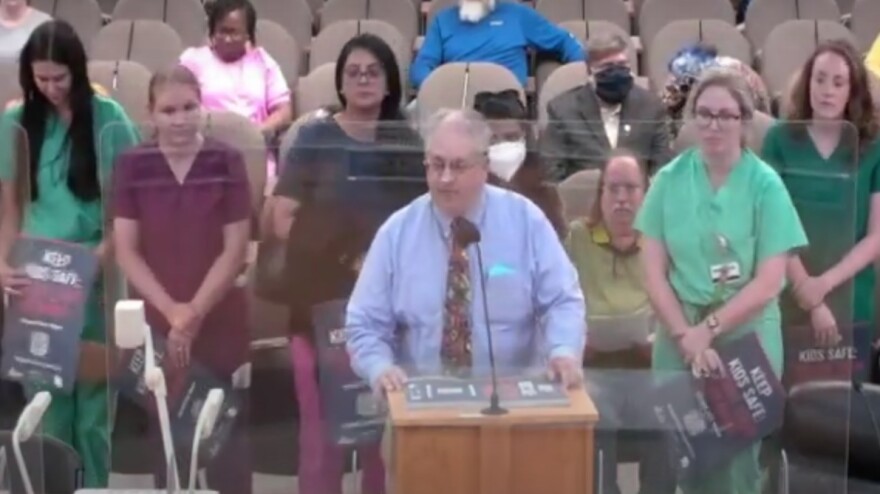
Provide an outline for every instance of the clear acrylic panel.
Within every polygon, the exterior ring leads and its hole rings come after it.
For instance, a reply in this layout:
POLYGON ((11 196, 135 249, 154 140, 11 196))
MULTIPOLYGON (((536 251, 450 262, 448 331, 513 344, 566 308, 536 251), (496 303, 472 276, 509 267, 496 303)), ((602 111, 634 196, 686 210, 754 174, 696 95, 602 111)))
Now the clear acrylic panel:
MULTIPOLYGON (((719 341, 717 351, 728 372, 722 377, 697 377, 681 360, 643 293, 637 252, 605 258, 571 240, 576 230, 608 252, 610 239, 591 219, 599 193, 627 195, 627 175, 600 189, 599 174, 608 159, 602 122, 493 122, 494 144, 524 138, 529 153, 520 167, 517 146, 492 147, 489 181, 526 195, 549 219, 553 232, 536 247, 524 248, 515 215, 503 229, 481 229, 481 253, 472 252, 470 315, 473 366, 466 374, 447 375, 440 360, 446 273, 443 226, 402 213, 393 234, 375 235, 393 213, 426 194, 431 173, 453 176, 471 162, 453 159, 468 140, 454 141, 426 155, 417 130, 401 124, 342 128, 331 118, 318 118, 296 128, 279 151, 248 123, 227 115, 211 114, 199 127, 206 140, 191 167, 175 153, 198 135, 184 124, 165 136, 151 124, 138 125, 145 144, 115 161, 104 208, 119 240, 110 272, 115 289, 104 291, 108 338, 115 338, 113 309, 120 299, 143 300, 168 387, 168 407, 180 484, 188 487, 195 428, 210 390, 223 389, 225 397, 213 434, 200 444, 197 488, 237 493, 302 490, 365 492, 418 487, 420 492, 571 492, 615 492, 634 494, 646 484, 665 492, 721 482, 725 474, 751 479, 768 492, 848 492, 847 471, 871 437, 869 416, 866 406, 855 407, 852 380, 860 377, 856 364, 818 365, 811 356, 839 359, 861 356, 853 324, 854 289, 841 286, 828 298, 844 339, 836 347, 816 347, 810 325, 784 291, 780 303, 784 322, 762 322, 761 340, 740 329, 719 341), (557 299, 540 293, 544 278, 525 266, 533 251, 558 241, 567 239, 555 262, 572 261, 586 294, 590 345, 583 353, 585 382, 582 391, 565 391, 547 379, 550 347, 567 327, 548 315, 557 299), (409 377, 405 388, 384 400, 370 388, 364 356, 390 355, 409 377), (170 320, 183 327, 196 327, 188 365, 176 365, 180 332, 169 341, 170 320), (493 386, 488 361, 489 333, 495 349, 499 402, 509 413, 497 417, 481 413, 491 404, 493 386), (132 259, 139 259, 173 302, 145 287, 132 259), (220 287, 211 298, 198 293, 211 272, 220 287), (637 281, 634 289, 618 289, 613 275, 637 281), (512 239, 502 248, 493 247, 499 230, 512 239), (280 166, 277 181, 268 173, 272 156, 280 166), (790 375, 811 376, 794 387, 790 375), (418 450, 416 463, 403 454, 418 450)), ((834 172, 799 160, 797 168, 779 169, 811 244, 800 253, 810 274, 824 271, 851 248, 858 233, 854 165, 845 159, 834 172)), ((118 395, 111 468, 116 473, 145 476, 144 487, 162 486, 167 469, 156 404, 144 381, 145 348, 114 351, 107 375, 118 395)), ((618 141, 655 172, 678 153, 701 145, 700 130, 685 122, 675 141, 648 142, 667 122, 632 122, 618 129, 618 141)), ((751 128, 745 144, 760 155, 762 131, 751 128)), ((629 220, 636 214, 641 200, 629 198, 629 220)), ((104 129, 104 140, 124 134, 121 129, 104 129)), ((700 321, 695 307, 686 308, 692 325, 700 321)), ((129 480, 114 476, 113 487, 130 487, 129 480)), ((457 197, 454 186, 437 200, 457 197)), ((682 215, 678 232, 689 224, 682 215)))

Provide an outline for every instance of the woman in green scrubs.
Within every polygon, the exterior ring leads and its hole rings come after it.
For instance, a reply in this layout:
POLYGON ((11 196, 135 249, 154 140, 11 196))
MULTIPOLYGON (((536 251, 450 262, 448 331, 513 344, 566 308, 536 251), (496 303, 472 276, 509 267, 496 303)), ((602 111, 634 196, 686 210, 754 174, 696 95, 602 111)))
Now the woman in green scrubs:
MULTIPOLYGON (((88 78, 86 52, 72 27, 64 21, 52 21, 38 26, 23 49, 20 58, 20 81, 24 97, 22 103, 7 110, 1 119, 4 142, 0 143, 0 185, 2 189, 2 218, 0 222, 0 278, 7 293, 13 297, 26 283, 21 274, 7 264, 7 258, 19 234, 55 239, 87 246, 103 261, 109 260, 102 200, 107 191, 112 165, 117 155, 137 142, 137 132, 121 107, 112 100, 95 94, 88 78)), ((86 487, 105 487, 108 481, 110 454, 110 395, 104 370, 107 362, 106 337, 102 305, 103 292, 98 282, 86 302, 78 380, 71 394, 53 392, 52 403, 43 420, 43 431, 73 446, 83 461, 86 487)))
POLYGON ((819 343, 835 343, 839 336, 836 319, 845 318, 841 323, 847 328, 851 323, 866 324, 873 328, 874 316, 875 272, 871 264, 880 256, 880 141, 877 137, 878 126, 866 71, 855 48, 842 40, 824 42, 807 61, 793 89, 787 118, 768 131, 763 148, 763 159, 778 169, 795 203, 810 240, 810 249, 790 261, 788 271, 795 303, 785 304, 786 321, 797 325, 807 313, 819 343))
MULTIPOLYGON (((660 322, 653 350, 653 369, 658 373, 690 370, 703 376, 721 369, 723 365, 713 347, 752 332, 756 333, 777 375, 782 371, 781 319, 777 298, 784 284, 786 264, 793 251, 808 244, 792 201, 777 173, 744 146, 745 127, 755 112, 744 80, 735 73, 722 69, 708 69, 692 91, 689 112, 698 129, 699 145, 686 151, 657 173, 636 220, 636 228, 643 233, 642 259, 647 292, 660 322)), ((729 465, 702 476, 699 481, 679 485, 686 494, 760 494, 761 476, 758 459, 761 445, 759 441, 735 457, 729 465)))

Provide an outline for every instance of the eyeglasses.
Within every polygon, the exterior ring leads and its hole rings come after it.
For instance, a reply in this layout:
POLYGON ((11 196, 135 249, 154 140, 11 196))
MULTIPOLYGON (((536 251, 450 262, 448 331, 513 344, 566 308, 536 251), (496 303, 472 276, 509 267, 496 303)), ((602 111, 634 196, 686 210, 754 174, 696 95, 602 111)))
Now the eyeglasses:
POLYGON ((383 70, 379 67, 375 66, 370 66, 363 70, 357 66, 349 66, 344 69, 343 74, 348 80, 359 81, 365 77, 368 81, 373 80, 377 80, 381 78, 385 75, 383 70))
POLYGON ((713 123, 717 123, 719 127, 727 127, 742 119, 741 115, 725 112, 715 113, 705 109, 698 109, 695 113, 695 118, 696 122, 700 127, 707 128, 713 123))
POLYGON ((429 159, 424 162, 424 165, 429 173, 439 176, 442 176, 447 169, 452 176, 459 176, 476 167, 477 165, 476 161, 453 160, 448 162, 438 158, 429 159))

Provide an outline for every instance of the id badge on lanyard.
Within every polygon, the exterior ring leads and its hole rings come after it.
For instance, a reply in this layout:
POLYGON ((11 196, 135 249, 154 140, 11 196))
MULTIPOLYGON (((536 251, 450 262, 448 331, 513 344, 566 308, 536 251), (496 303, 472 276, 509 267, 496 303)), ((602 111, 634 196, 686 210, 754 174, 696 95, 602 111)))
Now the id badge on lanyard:
POLYGON ((724 289, 727 284, 739 280, 742 276, 742 271, 740 263, 732 251, 729 240, 723 235, 716 233, 714 236, 714 242, 718 256, 720 262, 710 265, 710 276, 714 285, 714 293, 711 305, 713 309, 724 303, 724 289))

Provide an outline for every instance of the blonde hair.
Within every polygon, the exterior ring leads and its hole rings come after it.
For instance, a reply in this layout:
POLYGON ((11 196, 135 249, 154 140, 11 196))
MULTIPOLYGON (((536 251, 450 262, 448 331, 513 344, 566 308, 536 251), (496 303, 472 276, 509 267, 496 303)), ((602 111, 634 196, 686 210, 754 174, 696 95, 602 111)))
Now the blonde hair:
POLYGON ((728 67, 721 67, 717 66, 706 69, 695 84, 689 95, 685 115, 691 118, 696 117, 696 107, 697 101, 706 90, 713 87, 718 87, 726 90, 736 102, 739 107, 743 129, 741 140, 741 145, 745 148, 747 135, 746 131, 756 112, 752 93, 745 78, 737 71, 728 67))

